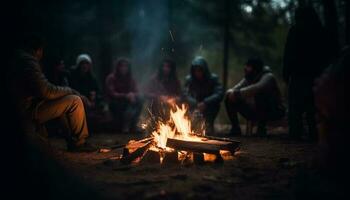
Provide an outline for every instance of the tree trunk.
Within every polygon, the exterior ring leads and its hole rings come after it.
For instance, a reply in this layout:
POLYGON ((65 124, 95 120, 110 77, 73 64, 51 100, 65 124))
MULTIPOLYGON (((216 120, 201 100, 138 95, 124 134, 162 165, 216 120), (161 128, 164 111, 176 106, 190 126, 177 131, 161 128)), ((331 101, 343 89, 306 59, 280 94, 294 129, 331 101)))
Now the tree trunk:
POLYGON ((224 45, 223 64, 223 86, 225 91, 227 87, 228 70, 229 58, 229 51, 230 33, 229 27, 230 23, 230 0, 225 0, 224 4, 225 8, 224 7, 225 11, 224 28, 224 41, 223 39, 224 44, 222 45, 224 45))
POLYGON ((334 43, 331 48, 332 48, 333 52, 338 52, 339 48, 339 42, 338 27, 338 23, 337 18, 338 20, 337 13, 335 3, 335 1, 333 0, 323 0, 324 11, 325 27, 328 35, 334 43))
POLYGON ((112 1, 110 0, 107 0, 103 1, 99 1, 98 4, 97 16, 98 20, 97 20, 100 25, 98 32, 98 38, 100 43, 99 60, 100 60, 99 67, 100 71, 99 72, 99 76, 103 81, 109 72, 110 72, 112 63, 112 50, 111 39, 113 24, 113 10, 112 1))
POLYGON ((345 33, 346 33, 345 37, 346 41, 346 45, 350 45, 350 1, 348 0, 344 0, 345 2, 346 9, 345 12, 345 33))

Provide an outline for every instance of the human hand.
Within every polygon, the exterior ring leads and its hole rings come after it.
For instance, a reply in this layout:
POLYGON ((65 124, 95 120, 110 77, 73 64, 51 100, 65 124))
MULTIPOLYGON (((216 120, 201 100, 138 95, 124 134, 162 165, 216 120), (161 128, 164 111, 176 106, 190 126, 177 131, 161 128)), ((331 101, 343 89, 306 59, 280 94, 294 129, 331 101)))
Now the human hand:
POLYGON ((128 100, 132 103, 134 103, 136 101, 136 97, 135 93, 131 92, 130 91, 127 95, 128 100))

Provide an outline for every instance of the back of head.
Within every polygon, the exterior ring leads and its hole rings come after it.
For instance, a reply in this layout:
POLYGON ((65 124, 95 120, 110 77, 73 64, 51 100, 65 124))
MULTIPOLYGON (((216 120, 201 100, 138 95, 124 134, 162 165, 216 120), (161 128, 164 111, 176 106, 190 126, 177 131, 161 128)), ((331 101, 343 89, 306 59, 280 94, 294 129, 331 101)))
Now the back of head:
POLYGON ((44 47, 45 45, 45 40, 40 34, 34 33, 30 33, 19 37, 18 41, 17 39, 17 44, 14 45, 19 49, 20 49, 31 52, 39 49, 44 47))

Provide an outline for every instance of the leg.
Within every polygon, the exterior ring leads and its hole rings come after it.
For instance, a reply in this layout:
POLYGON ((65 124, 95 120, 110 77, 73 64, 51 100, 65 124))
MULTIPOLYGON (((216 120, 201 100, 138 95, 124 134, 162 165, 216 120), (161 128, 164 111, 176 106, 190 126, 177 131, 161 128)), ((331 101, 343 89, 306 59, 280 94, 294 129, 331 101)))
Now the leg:
POLYGON ((308 129, 308 133, 311 140, 316 141, 318 140, 318 132, 317 130, 315 117, 316 113, 316 108, 315 108, 313 92, 312 93, 311 88, 308 92, 308 104, 307 102, 305 107, 306 113, 306 118, 308 129))
POLYGON ((288 111, 288 115, 289 133, 290 137, 291 137, 295 139, 300 139, 303 133, 303 116, 302 118, 303 112, 303 107, 304 101, 303 96, 304 95, 300 94, 301 89, 297 86, 294 86, 292 82, 291 84, 290 82, 288 94, 289 92, 288 111))
POLYGON ((215 105, 211 106, 208 106, 208 107, 203 114, 205 119, 206 131, 206 133, 213 134, 215 133, 214 124, 214 122, 218 114, 220 107, 220 105, 215 105))
POLYGON ((38 109, 37 116, 39 123, 44 123, 52 119, 59 118, 66 122, 64 124, 69 131, 67 139, 68 146, 72 145, 73 146, 79 146, 84 144, 85 140, 88 135, 88 130, 87 126, 85 113, 84 106, 80 97, 75 95, 69 95, 58 99, 52 100, 47 101, 40 105, 38 109))
POLYGON ((125 112, 127 108, 127 106, 126 101, 112 101, 109 106, 111 113, 113 117, 113 122, 117 131, 120 132, 122 132, 124 127, 124 124, 125 112))
POLYGON ((249 120, 253 120, 257 117, 254 116, 256 112, 254 110, 251 106, 246 103, 245 103, 243 99, 236 99, 230 100, 230 99, 226 97, 225 100, 225 104, 227 113, 229 117, 231 124, 231 129, 230 133, 234 135, 240 135, 241 133, 241 129, 239 123, 238 117, 238 113, 239 113, 245 118, 249 120))
POLYGON ((130 120, 130 128, 129 126, 130 130, 128 131, 133 132, 138 131, 137 128, 137 124, 139 120, 139 117, 141 113, 143 105, 143 103, 142 99, 138 99, 136 103, 132 105, 131 104, 132 110, 132 112, 130 120))

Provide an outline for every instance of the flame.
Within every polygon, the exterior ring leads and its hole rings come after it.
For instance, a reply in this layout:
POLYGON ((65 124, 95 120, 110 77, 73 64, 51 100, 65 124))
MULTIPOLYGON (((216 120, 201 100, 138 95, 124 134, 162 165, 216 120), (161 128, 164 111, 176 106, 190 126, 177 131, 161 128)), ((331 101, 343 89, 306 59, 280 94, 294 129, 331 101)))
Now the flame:
MULTIPOLYGON (((168 138, 190 141, 196 141, 200 142, 205 141, 203 138, 195 134, 191 126, 191 121, 187 115, 188 109, 183 103, 180 108, 177 104, 169 104, 172 108, 170 111, 170 117, 169 121, 165 122, 159 121, 157 125, 157 129, 152 132, 154 144, 155 144, 152 150, 160 153, 160 162, 161 164, 167 152, 173 152, 174 149, 167 147, 167 142, 168 138)), ((185 151, 178 151, 178 160, 182 162, 193 162, 193 153, 185 151)), ((218 155, 203 153, 203 158, 204 162, 214 162, 217 158, 218 155)), ((232 155, 227 151, 220 151, 221 156, 224 160, 232 158, 232 155)), ((201 134, 205 134, 204 128, 201 134)))
POLYGON ((157 147, 164 149, 166 149, 167 139, 170 138, 185 140, 190 141, 201 141, 201 139, 197 136, 195 136, 191 127, 191 123, 190 118, 186 116, 188 109, 183 103, 181 107, 174 105, 172 110, 170 110, 170 119, 167 123, 159 122, 158 121, 158 126, 157 130, 153 131, 152 134, 157 147), (174 126, 171 125, 173 124, 174 126))

